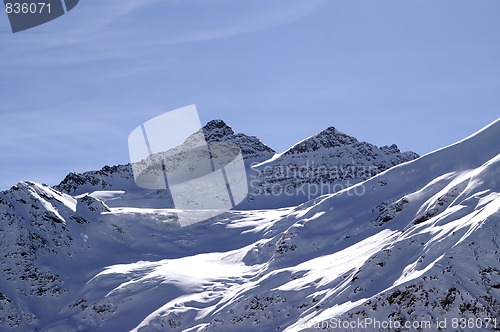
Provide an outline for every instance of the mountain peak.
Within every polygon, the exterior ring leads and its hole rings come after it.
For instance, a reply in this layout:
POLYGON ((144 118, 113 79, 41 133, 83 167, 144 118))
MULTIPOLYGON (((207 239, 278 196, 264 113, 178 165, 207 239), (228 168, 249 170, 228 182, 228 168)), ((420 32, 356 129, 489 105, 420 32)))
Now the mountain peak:
POLYGON ((218 119, 210 121, 202 128, 207 141, 217 141, 224 138, 234 135, 233 129, 222 120, 218 119))
POLYGON ((294 145, 294 146, 283 154, 288 155, 299 153, 310 152, 316 151, 323 148, 328 149, 353 144, 359 142, 356 138, 343 133, 337 130, 335 127, 332 126, 322 131, 318 134, 308 138, 294 145))
POLYGON ((395 153, 399 153, 401 152, 399 148, 396 144, 393 144, 389 146, 387 145, 380 147, 380 148, 384 153, 388 154, 395 153))

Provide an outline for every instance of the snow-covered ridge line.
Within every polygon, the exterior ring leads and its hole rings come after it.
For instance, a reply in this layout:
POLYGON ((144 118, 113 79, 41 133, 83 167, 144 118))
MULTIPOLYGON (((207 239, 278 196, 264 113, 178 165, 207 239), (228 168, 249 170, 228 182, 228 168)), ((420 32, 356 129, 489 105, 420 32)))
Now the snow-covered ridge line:
MULTIPOLYGON (((202 129, 207 142, 219 141, 232 143, 240 147, 247 168, 249 191, 249 197, 238 206, 242 209, 265 208, 275 208, 295 205, 324 194, 334 192, 360 181, 400 163, 415 159, 419 156, 412 152, 401 152, 396 145, 378 147, 365 142, 360 142, 355 138, 342 133, 331 127, 316 135, 299 142, 285 152, 278 154, 255 137, 239 133, 235 134, 231 127, 221 120, 214 120, 207 123, 202 129), (308 188, 307 194, 303 187, 312 185, 323 187, 321 191, 314 192, 308 188), (296 171, 301 170, 300 176, 296 171)), ((92 171, 81 174, 71 173, 55 188, 73 195, 105 190, 126 191, 122 201, 116 200, 109 204, 120 204, 133 207, 138 198, 148 194, 151 198, 149 207, 173 207, 173 203, 167 193, 146 191, 138 188, 134 181, 131 165, 106 166, 99 171, 92 171)), ((151 158, 162 159, 164 153, 159 153, 151 158)), ((189 144, 192 138, 188 137, 185 144, 189 144)), ((191 137, 200 137, 196 133, 191 137)))

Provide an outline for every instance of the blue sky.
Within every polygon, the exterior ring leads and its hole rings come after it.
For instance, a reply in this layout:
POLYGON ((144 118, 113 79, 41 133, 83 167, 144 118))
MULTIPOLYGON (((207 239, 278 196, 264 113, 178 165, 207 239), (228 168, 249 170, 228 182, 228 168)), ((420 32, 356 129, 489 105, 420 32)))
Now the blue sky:
POLYGON ((402 149, 426 153, 459 140, 498 118, 500 105, 500 1, 423 0, 405 1, 268 0, 264 1, 118 0, 92 1, 82 0, 76 8, 59 19, 23 32, 12 34, 3 10, 0 18, 0 190, 26 179, 55 185, 70 171, 82 172, 128 161, 127 136, 134 128, 146 120, 179 107, 196 104, 203 123, 215 118, 222 118, 237 131, 257 136, 279 152, 298 141, 331 126, 360 139, 379 145, 395 143, 402 149))

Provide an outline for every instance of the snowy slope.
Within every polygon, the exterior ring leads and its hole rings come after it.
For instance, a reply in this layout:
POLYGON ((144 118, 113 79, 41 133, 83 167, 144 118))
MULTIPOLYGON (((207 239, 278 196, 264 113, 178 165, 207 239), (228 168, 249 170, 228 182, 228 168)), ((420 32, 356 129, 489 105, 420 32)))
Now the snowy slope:
MULTIPOLYGON (((500 269, 498 231, 500 216, 500 124, 500 119, 467 139, 409 162, 398 165, 345 190, 309 201, 299 206, 279 209, 232 211, 207 221, 179 229, 170 209, 109 206, 115 191, 73 196, 28 181, 0 194, 0 203, 3 275, 0 284, 0 330, 83 331, 291 331, 312 330, 323 322, 347 322, 369 318, 400 323, 447 320, 447 330, 471 330, 452 327, 452 318, 473 318, 491 325, 473 330, 495 330, 490 320, 500 315, 500 269)), ((391 331, 395 329, 357 326, 356 331, 391 331)), ((334 329, 332 324, 324 330, 353 330, 348 328, 334 329)))

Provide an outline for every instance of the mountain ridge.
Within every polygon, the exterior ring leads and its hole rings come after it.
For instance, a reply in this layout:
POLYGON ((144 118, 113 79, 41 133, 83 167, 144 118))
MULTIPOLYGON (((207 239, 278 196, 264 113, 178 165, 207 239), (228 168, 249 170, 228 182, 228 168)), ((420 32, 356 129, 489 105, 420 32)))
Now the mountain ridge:
MULTIPOLYGON (((249 177, 249 197, 238 208, 253 208, 258 207, 273 208, 295 205, 322 194, 331 193, 336 187, 345 186, 357 182, 395 165, 418 157, 417 153, 409 152, 402 153, 395 144, 379 148, 366 142, 360 142, 355 138, 340 132, 331 127, 316 135, 299 142, 283 153, 279 154, 255 137, 240 133, 236 134, 223 120, 211 120, 201 129, 207 142, 227 142, 240 147, 249 177), (292 200, 279 193, 271 192, 270 186, 276 188, 277 181, 284 190, 292 187, 296 188, 307 185, 324 183, 325 192, 320 192, 314 195, 301 195, 302 187, 292 200), (282 178, 277 173, 284 167, 291 170, 301 168, 305 170, 306 178, 295 176, 295 180, 288 178, 282 178), (315 146, 312 150, 306 148, 302 151, 293 151, 297 146, 315 146), (316 175, 318 169, 324 168, 329 174, 316 175), (323 155, 314 155, 320 148, 322 148, 323 155), (353 172, 349 169, 360 168, 359 172, 353 172), (294 159, 282 161, 288 157, 294 159)), ((106 166, 98 171, 89 171, 81 174, 70 173, 55 188, 69 194, 81 194, 98 190, 114 190, 137 191, 141 196, 145 192, 135 184, 130 164, 126 165, 106 166)), ((173 203, 167 193, 155 193, 159 200, 150 204, 159 207, 171 207, 173 203)), ((156 158, 163 159, 162 152, 156 158)), ((195 133, 193 137, 198 139, 199 135, 195 133)))

